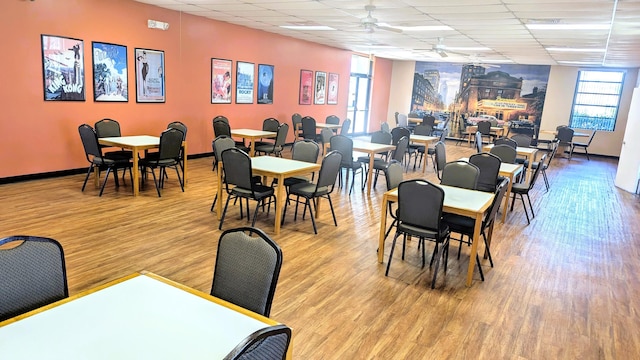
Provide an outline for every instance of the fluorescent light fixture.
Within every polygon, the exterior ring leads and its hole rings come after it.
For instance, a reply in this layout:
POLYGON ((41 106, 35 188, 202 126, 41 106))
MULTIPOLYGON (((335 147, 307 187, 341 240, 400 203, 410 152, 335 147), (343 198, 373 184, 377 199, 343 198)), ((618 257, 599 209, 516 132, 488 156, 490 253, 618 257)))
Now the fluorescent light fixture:
POLYGON ((554 47, 549 47, 545 48, 547 51, 558 52, 592 52, 603 53, 607 51, 605 49, 589 48, 574 48, 554 47))
POLYGON ((446 46, 445 49, 445 51, 449 50, 454 51, 490 51, 491 49, 487 47, 454 47, 446 46))
POLYGON ((611 26, 610 24, 559 24, 551 23, 547 24, 541 23, 532 23, 524 25, 529 29, 532 30, 609 30, 611 26))
POLYGON ((319 31, 326 31, 337 30, 333 28, 328 26, 316 25, 283 25, 279 27, 292 30, 300 30, 319 31))
POLYGON ((414 31, 418 32, 419 31, 453 31, 454 29, 448 26, 443 25, 439 25, 407 26, 396 26, 390 25, 386 23, 378 23, 378 26, 393 28, 409 32, 414 31))
POLYGON ((396 48, 396 47, 388 45, 357 45, 356 47, 360 48, 373 49, 391 49, 396 48))
POLYGON ((588 66, 586 65, 598 66, 603 65, 599 62, 595 62, 581 61, 556 61, 560 64, 573 65, 583 65, 588 66))

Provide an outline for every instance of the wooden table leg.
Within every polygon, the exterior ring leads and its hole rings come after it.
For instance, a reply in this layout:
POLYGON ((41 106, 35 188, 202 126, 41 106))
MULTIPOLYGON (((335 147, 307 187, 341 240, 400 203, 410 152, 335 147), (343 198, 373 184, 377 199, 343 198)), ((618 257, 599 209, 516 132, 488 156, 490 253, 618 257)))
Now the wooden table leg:
POLYGON ((133 194, 134 196, 138 196, 139 192, 139 180, 140 178, 138 160, 138 153, 134 148, 133 155, 133 170, 132 168, 133 176, 133 194))
POLYGON ((482 222, 483 213, 477 213, 475 222, 473 238, 471 247, 469 264, 466 282, 466 286, 470 287, 472 283, 473 274, 475 269, 477 249, 480 237, 482 222))
POLYGON ((502 218, 502 223, 504 224, 506 220, 506 216, 508 207, 509 200, 512 188, 512 185, 514 180, 514 176, 518 174, 513 174, 515 175, 510 175, 509 179, 509 183, 506 191, 504 197, 503 211, 502 218))
MULTIPOLYGON (((372 185, 373 170, 374 164, 374 153, 369 153, 369 166, 368 170, 367 189, 367 194, 370 194, 372 185)), ((355 179, 355 175, 354 174, 354 178, 352 181, 356 180, 355 179)))
POLYGON ((537 152, 534 152, 528 155, 528 162, 529 162, 527 170, 526 179, 525 179, 527 183, 529 182, 532 177, 532 167, 533 163, 535 160, 535 156, 537 152))
POLYGON ((284 175, 280 174, 278 177, 278 184, 276 194, 276 202, 275 231, 274 229, 275 235, 279 235, 280 233, 282 214, 285 199, 284 184, 284 175))
POLYGON ((381 204, 380 231, 379 235, 378 258, 379 263, 383 263, 384 255, 384 245, 385 241, 386 223, 387 218, 388 198, 386 192, 383 197, 383 200, 381 204))

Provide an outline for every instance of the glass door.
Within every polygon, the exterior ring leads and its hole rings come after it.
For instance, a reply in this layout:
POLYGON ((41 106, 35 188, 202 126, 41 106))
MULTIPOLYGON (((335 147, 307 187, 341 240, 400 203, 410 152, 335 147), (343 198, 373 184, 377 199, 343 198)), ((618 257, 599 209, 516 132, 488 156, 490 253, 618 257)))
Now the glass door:
POLYGON ((352 55, 351 72, 349 92, 348 109, 347 117, 352 120, 352 124, 351 133, 355 135, 361 135, 366 133, 368 128, 369 112, 370 84, 371 60, 367 57, 356 55, 352 55))

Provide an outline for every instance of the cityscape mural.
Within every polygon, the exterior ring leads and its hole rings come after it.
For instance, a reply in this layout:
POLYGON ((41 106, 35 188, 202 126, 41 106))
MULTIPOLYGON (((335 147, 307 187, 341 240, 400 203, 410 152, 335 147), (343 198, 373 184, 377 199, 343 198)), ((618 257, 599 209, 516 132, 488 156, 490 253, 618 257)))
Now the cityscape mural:
POLYGON ((432 62, 416 62, 410 112, 410 117, 421 117, 431 113, 442 119, 450 119, 449 128, 451 135, 463 131, 468 122, 482 115, 490 115, 501 123, 512 123, 520 126, 534 128, 539 125, 544 103, 550 70, 550 66, 542 65, 508 65, 471 64, 432 62))

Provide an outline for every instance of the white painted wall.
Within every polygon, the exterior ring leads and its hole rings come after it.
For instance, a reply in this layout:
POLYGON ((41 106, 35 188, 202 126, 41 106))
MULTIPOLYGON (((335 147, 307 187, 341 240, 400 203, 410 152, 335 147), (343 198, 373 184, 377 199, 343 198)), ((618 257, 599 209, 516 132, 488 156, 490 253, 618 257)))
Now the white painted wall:
MULTIPOLYGON (((568 125, 579 67, 551 66, 549 81, 541 122, 541 129, 547 130, 553 130, 559 125, 568 125)), ((638 69, 628 69, 621 99, 616 126, 614 132, 598 132, 589 148, 589 153, 619 157, 634 86, 638 80, 638 69)), ((387 119, 390 125, 394 124, 394 113, 398 111, 407 113, 410 107, 415 61, 394 61, 392 74, 390 98, 387 119)))

